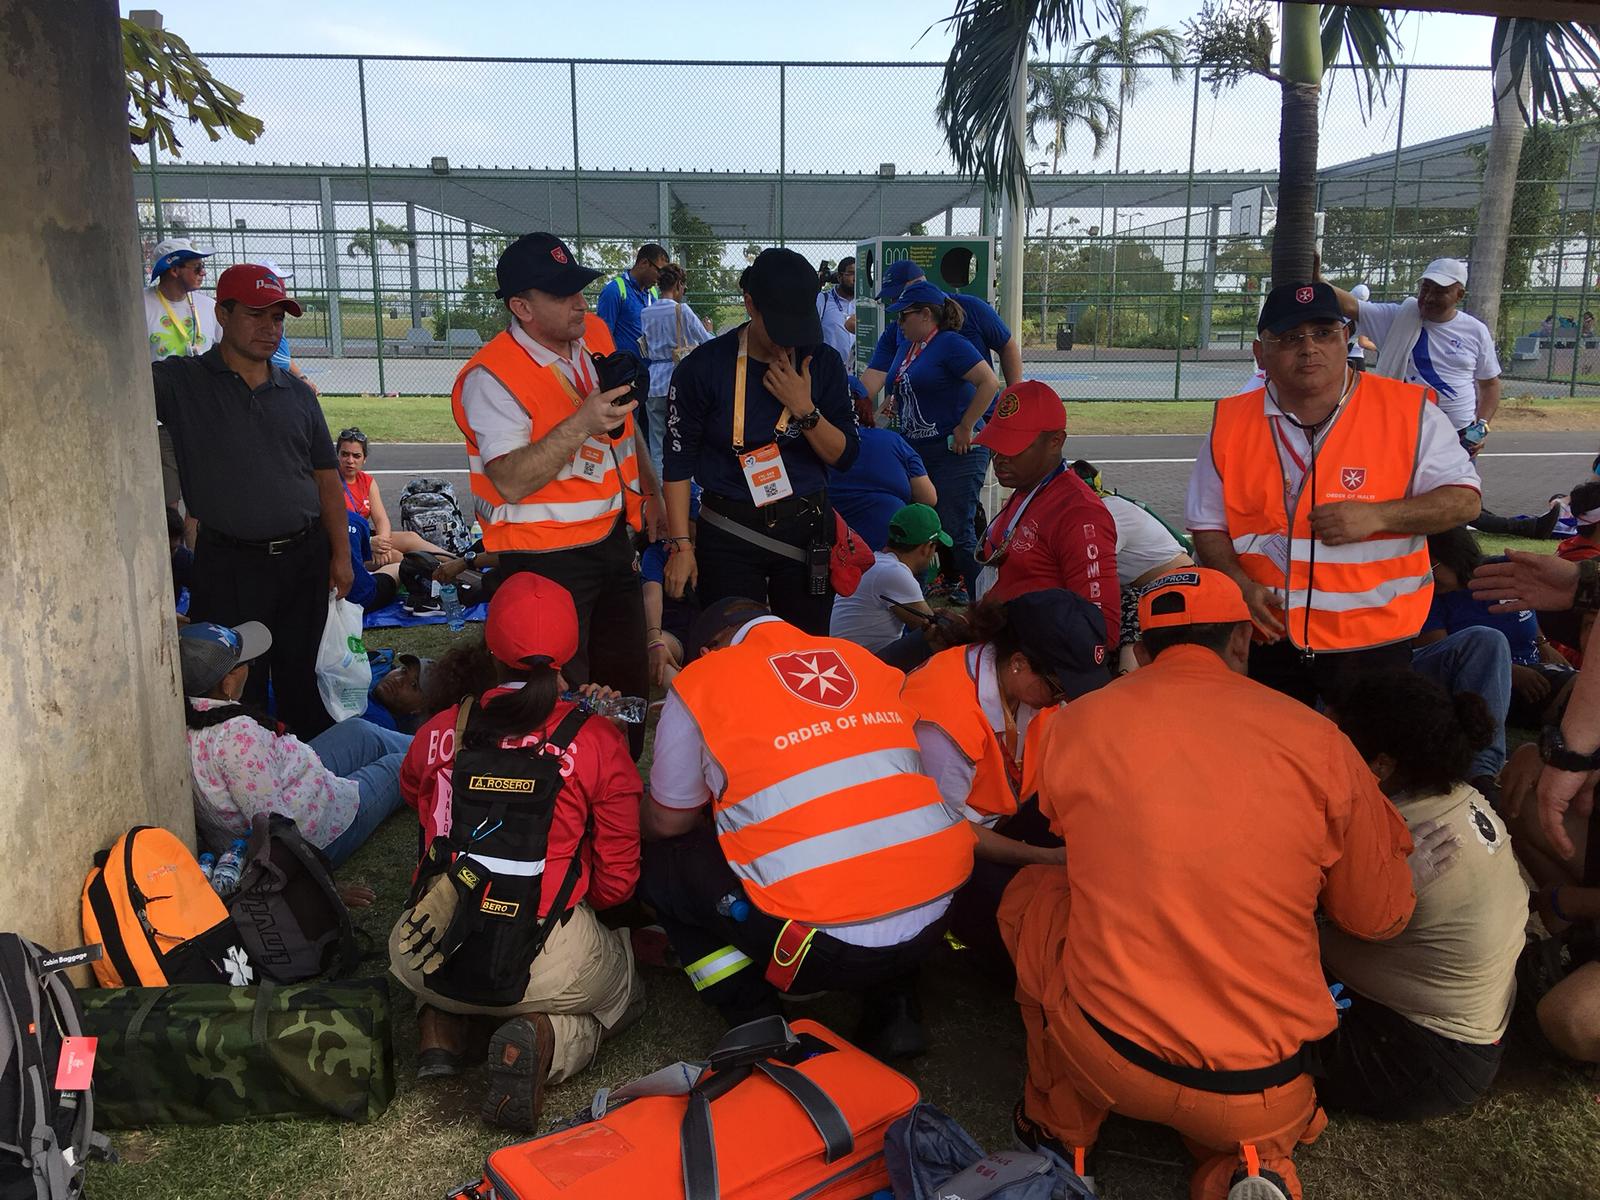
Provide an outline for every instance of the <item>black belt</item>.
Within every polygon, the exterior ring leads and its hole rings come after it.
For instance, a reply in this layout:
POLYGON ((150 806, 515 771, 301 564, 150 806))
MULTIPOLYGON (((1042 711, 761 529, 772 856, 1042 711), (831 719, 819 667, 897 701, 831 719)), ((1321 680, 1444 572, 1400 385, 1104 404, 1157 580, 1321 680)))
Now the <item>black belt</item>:
POLYGON ((1286 1084, 1306 1073, 1303 1048, 1287 1059, 1264 1067, 1246 1070, 1214 1070, 1171 1063, 1102 1024, 1080 1006, 1078 1010, 1088 1024, 1109 1045, 1131 1063, 1163 1079, 1195 1090, 1228 1095, 1252 1094, 1286 1084))
POLYGON ((792 496, 759 506, 747 500, 735 500, 706 492, 701 497, 702 508, 708 506, 732 520, 752 528, 771 527, 778 523, 797 517, 822 514, 827 501, 826 490, 803 496, 792 496))
POLYGON ((222 547, 256 551, 272 556, 280 555, 303 542, 318 528, 318 522, 311 522, 298 531, 277 537, 262 539, 245 539, 226 534, 202 524, 199 537, 222 547))

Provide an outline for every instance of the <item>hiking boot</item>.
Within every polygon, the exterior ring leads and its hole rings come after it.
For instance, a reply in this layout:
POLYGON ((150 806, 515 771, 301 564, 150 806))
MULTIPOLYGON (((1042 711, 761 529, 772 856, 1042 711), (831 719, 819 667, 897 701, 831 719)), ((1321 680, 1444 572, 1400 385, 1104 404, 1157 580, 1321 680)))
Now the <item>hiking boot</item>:
POLYGON ((541 1113, 545 1084, 552 1065, 554 1049, 554 1031, 547 1015, 536 1013, 506 1021, 490 1039, 486 1063, 489 1078, 481 1108, 482 1120, 491 1124, 526 1132, 536 1132, 541 1113))
POLYGON ((1289 1200, 1289 1189, 1283 1178, 1273 1171, 1263 1168, 1255 1175, 1248 1174, 1242 1166, 1234 1175, 1226 1200, 1289 1200))
POLYGON ((920 1005, 913 990, 898 988, 890 992, 867 995, 864 1013, 852 1039, 857 1046, 885 1063, 915 1058, 928 1052, 929 1043, 921 1022, 920 1005))
POLYGON ((1076 1151, 1049 1133, 1040 1125, 1027 1116, 1023 1102, 1019 1101, 1014 1108, 1012 1118, 1014 1140, 1019 1148, 1042 1155, 1054 1161, 1062 1168, 1076 1175, 1092 1193, 1097 1194, 1094 1173, 1089 1169, 1092 1152, 1076 1151))
POLYGON ((419 1041, 416 1081, 459 1076, 468 1065, 466 1047, 469 1019, 425 1004, 419 1008, 417 1016, 419 1041))

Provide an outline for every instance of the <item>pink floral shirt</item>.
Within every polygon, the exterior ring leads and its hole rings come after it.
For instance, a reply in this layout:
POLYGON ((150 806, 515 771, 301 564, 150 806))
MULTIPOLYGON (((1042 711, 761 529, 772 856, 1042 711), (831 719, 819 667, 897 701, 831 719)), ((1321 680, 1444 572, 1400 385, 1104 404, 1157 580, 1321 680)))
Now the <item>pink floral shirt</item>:
MULTIPOLYGON (((359 786, 355 780, 342 778, 327 769, 312 749, 293 735, 276 735, 251 718, 244 715, 207 728, 186 730, 196 782, 222 823, 239 836, 247 835, 254 814, 276 812, 293 817, 306 840, 324 848, 351 825, 360 806, 359 786)), ((201 711, 234 702, 196 697, 190 701, 201 711)))

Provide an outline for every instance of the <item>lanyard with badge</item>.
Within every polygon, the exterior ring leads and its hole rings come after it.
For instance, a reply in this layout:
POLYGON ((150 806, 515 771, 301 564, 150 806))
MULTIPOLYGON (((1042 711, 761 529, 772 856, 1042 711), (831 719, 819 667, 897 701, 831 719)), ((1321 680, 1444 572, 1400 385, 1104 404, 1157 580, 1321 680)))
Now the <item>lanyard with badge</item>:
MULTIPOLYGON (((615 460, 615 445, 609 438, 590 436, 578 448, 571 461, 572 476, 594 482, 602 481, 607 471, 607 459, 615 460)), ((558 363, 546 368, 553 372, 576 409, 582 406, 585 396, 592 392, 596 385, 596 378, 581 346, 573 364, 573 371, 584 390, 581 396, 572 381, 558 363)), ((617 462, 618 472, 621 479, 620 462, 617 462)))
MULTIPOLYGON (((793 487, 776 440, 756 449, 747 451, 744 444, 747 376, 747 327, 740 329, 734 376, 734 390, 732 414, 732 447, 755 505, 761 507, 793 495, 793 487)), ((786 407, 774 426, 775 437, 785 433, 792 415, 786 407)))
POLYGON ((1052 481, 1066 470, 1066 465, 1063 461, 1023 498, 1015 513, 1011 517, 1003 537, 996 545, 995 532, 1005 514, 999 514, 986 530, 975 558, 981 565, 997 567, 1003 560, 1027 509, 1052 481))
POLYGON ((156 293, 172 324, 183 340, 186 354, 191 356, 197 352, 200 337, 197 311, 191 294, 187 298, 190 314, 190 321, 186 323, 180 319, 162 292, 157 288, 156 293))

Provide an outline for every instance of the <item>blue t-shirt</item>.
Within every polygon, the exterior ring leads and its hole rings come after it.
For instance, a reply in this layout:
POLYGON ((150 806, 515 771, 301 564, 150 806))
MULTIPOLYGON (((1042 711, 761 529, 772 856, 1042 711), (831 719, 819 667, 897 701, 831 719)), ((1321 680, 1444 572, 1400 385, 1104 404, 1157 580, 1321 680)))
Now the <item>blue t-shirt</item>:
MULTIPOLYGON (((992 306, 979 298, 960 294, 951 294, 964 311, 964 321, 959 335, 972 343, 984 360, 995 366, 990 356, 999 352, 1012 338, 1012 332, 992 306)), ((867 369, 887 372, 903 339, 896 322, 890 321, 878 339, 867 369)))
POLYGON ((898 432, 889 429, 863 428, 859 432, 861 453, 847 471, 830 471, 829 494, 835 508, 853 530, 875 551, 884 549, 887 543, 889 522, 896 512, 911 501, 910 479, 928 475, 921 457, 898 432))
POLYGON ((280 343, 269 360, 271 365, 286 371, 290 368, 291 356, 290 344, 285 333, 280 338, 280 343))
POLYGON ((913 344, 906 342, 899 346, 888 370, 888 390, 893 399, 900 432, 909 441, 947 437, 961 421, 976 392, 976 386, 964 376, 983 360, 970 341, 948 331, 938 331, 905 366, 913 344))
POLYGON ((611 331, 616 349, 638 355, 639 351, 638 340, 642 332, 642 310, 653 301, 652 292, 639 286, 628 272, 607 282, 596 305, 596 313, 611 331))
POLYGON ((372 556, 370 545, 370 527, 366 519, 356 513, 347 510, 347 529, 349 537, 353 577, 353 582, 346 599, 365 609, 376 596, 377 587, 375 578, 364 565, 372 556))
POLYGON ((1424 631, 1442 629, 1449 635, 1466 628, 1481 626, 1500 630, 1509 643, 1513 665, 1538 666, 1543 662, 1538 648, 1538 623, 1534 612, 1498 613, 1491 612, 1487 601, 1478 599, 1466 588, 1446 593, 1435 592, 1428 616, 1423 627, 1424 631))
MULTIPOLYGON (((750 504, 750 492, 732 445, 733 387, 738 346, 738 330, 732 330, 697 347, 675 368, 669 393, 663 477, 667 481, 693 480, 712 495, 750 504)), ((809 359, 813 401, 825 419, 844 434, 846 445, 836 467, 848 471, 859 449, 857 427, 843 362, 830 346, 798 347, 799 362, 809 359)), ((745 449, 755 449, 773 442, 783 407, 764 385, 766 364, 750 358, 746 370, 745 449)), ((796 497, 821 492, 828 485, 828 468, 811 448, 804 435, 791 424, 776 440, 796 497)))

